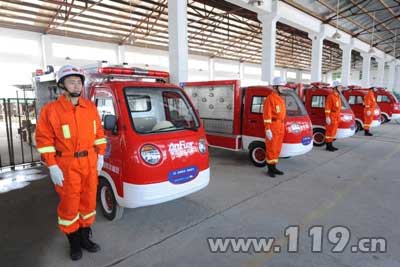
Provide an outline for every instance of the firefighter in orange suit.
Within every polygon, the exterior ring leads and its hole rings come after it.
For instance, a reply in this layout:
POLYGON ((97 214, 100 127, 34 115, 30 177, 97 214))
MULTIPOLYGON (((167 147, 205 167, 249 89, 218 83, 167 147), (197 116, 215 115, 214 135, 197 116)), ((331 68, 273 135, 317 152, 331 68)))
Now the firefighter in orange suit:
POLYGON ((72 260, 79 260, 82 256, 82 247, 92 253, 100 250, 99 245, 90 240, 91 226, 95 220, 96 208, 96 196, 98 180, 98 174, 104 163, 103 155, 105 151, 106 141, 97 110, 94 104, 80 96, 82 91, 85 77, 82 70, 70 65, 62 66, 57 75, 57 85, 63 90, 63 94, 55 101, 45 105, 41 111, 36 130, 36 136, 37 148, 43 160, 49 169, 51 179, 55 185, 55 189, 59 195, 58 216, 58 225, 62 232, 66 234, 70 244, 70 256, 72 260))
POLYGON ((340 91, 342 87, 339 81, 333 81, 333 88, 334 86, 333 92, 329 94, 326 100, 325 108, 326 124, 326 134, 325 132, 326 140, 326 150, 333 152, 339 149, 333 146, 333 140, 335 139, 337 130, 340 120, 340 114, 342 105, 340 97, 340 91))
POLYGON ((373 135, 370 131, 370 127, 373 120, 374 112, 374 111, 376 107, 376 103, 374 93, 373 91, 374 87, 370 87, 372 88, 369 88, 368 92, 364 97, 364 135, 367 136, 373 136, 373 135))
POLYGON ((275 77, 273 80, 273 91, 266 99, 264 103, 263 110, 263 115, 266 137, 265 141, 266 145, 266 160, 268 169, 267 174, 271 177, 275 177, 275 175, 283 175, 284 173, 276 168, 276 164, 278 163, 279 157, 281 151, 283 139, 285 131, 285 126, 286 109, 284 99, 280 95, 280 87, 285 84, 283 80, 279 77, 275 77))

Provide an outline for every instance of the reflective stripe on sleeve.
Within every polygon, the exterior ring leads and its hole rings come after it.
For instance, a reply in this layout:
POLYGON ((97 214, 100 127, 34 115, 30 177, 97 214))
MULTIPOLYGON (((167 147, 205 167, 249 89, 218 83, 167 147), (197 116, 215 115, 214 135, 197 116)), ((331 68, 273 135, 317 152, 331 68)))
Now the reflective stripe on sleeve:
POLYGON ((99 138, 101 139, 96 139, 94 143, 95 145, 106 144, 107 143, 106 138, 99 138))
POLYGON ((56 152, 56 150, 54 146, 48 146, 46 147, 38 148, 38 150, 37 148, 38 152, 42 154, 43 153, 47 153, 56 152))

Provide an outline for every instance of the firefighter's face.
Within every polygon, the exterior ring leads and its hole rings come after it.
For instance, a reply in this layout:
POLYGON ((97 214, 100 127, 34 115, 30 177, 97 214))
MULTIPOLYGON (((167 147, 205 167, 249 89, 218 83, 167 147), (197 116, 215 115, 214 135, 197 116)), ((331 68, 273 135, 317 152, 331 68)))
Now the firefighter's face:
POLYGON ((70 76, 65 78, 64 83, 65 88, 71 93, 81 93, 83 86, 81 78, 78 76, 70 76))

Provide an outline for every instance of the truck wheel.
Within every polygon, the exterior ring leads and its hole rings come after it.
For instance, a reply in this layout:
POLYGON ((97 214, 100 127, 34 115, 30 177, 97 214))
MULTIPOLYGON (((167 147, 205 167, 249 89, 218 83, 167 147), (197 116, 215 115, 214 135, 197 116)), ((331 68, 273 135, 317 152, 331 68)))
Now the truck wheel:
POLYGON ((253 164, 258 167, 264 167, 266 164, 266 160, 265 162, 266 156, 265 143, 261 142, 253 142, 249 147, 249 157, 253 164))
POLYGON ((105 218, 106 218, 111 221, 114 221, 119 219, 122 217, 124 208, 118 205, 112 188, 109 182, 104 178, 100 178, 98 192, 98 197, 100 201, 100 204, 102 212, 105 218))
POLYGON ((325 143, 325 131, 324 129, 316 128, 317 129, 313 129, 313 140, 314 146, 318 146, 316 147, 323 146, 325 143))
POLYGON ((387 117, 383 114, 380 115, 380 120, 381 124, 383 124, 389 121, 387 117))
POLYGON ((356 133, 363 130, 363 128, 360 122, 358 121, 356 121, 356 133))

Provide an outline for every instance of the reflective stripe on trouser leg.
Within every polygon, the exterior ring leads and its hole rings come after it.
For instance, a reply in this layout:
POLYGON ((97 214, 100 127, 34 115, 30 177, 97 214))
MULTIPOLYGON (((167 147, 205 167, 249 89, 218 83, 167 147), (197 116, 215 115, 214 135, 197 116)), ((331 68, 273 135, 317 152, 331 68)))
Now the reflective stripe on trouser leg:
POLYGON ((81 159, 81 162, 86 162, 85 166, 89 167, 84 169, 86 170, 82 170, 82 174, 86 177, 82 181, 82 186, 81 199, 79 207, 79 211, 80 215, 79 222, 80 227, 88 227, 92 225, 95 221, 96 199, 98 180, 97 169, 97 159, 96 155, 91 156, 81 159))
POLYGON ((266 162, 269 164, 277 164, 279 160, 279 156, 281 151, 284 134, 284 124, 279 122, 275 123, 272 123, 271 128, 272 135, 273 137, 271 141, 266 138, 266 162))
POLYGON ((328 143, 332 142, 335 137, 336 139, 336 134, 338 126, 338 122, 333 120, 332 120, 330 125, 326 125, 326 129, 325 136, 326 142, 328 143))

